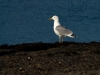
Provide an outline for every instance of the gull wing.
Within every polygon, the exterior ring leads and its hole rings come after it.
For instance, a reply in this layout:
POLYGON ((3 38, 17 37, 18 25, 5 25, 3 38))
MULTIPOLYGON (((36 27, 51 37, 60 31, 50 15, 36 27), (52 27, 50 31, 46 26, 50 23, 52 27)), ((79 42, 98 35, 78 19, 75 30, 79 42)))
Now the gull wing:
POLYGON ((59 33, 61 35, 67 35, 65 36, 70 35, 74 33, 70 30, 60 25, 56 27, 56 29, 59 33))

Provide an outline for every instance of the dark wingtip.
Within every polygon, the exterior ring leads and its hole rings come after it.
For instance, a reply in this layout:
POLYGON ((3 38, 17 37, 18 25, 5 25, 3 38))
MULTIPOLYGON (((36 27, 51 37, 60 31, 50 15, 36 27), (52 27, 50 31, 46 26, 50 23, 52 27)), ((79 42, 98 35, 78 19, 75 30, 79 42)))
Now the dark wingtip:
POLYGON ((73 38, 77 37, 79 37, 73 34, 70 36, 73 36, 73 38))

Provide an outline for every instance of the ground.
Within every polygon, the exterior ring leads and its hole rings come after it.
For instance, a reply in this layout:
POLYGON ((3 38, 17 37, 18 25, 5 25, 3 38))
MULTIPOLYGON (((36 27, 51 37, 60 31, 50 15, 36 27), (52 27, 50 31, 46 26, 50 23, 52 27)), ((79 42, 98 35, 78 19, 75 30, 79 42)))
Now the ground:
POLYGON ((5 45, 1 45, 0 48, 0 75, 100 75, 100 43, 93 42, 89 43, 80 43, 70 42, 66 42, 61 44, 57 43, 52 43, 46 44, 48 43, 43 43, 25 44, 9 45, 11 46, 5 45))

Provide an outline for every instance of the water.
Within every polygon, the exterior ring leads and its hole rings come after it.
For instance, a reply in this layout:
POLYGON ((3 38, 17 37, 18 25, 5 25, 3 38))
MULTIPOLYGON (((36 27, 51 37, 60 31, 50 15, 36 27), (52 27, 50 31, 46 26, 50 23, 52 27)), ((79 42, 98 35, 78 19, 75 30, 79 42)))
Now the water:
POLYGON ((58 36, 56 36, 53 30, 53 21, 49 21, 48 18, 52 17, 54 15, 58 15, 60 19, 60 23, 74 32, 78 37, 73 39, 71 38, 66 38, 63 40, 67 41, 84 42, 88 42, 95 41, 99 42, 100 40, 100 4, 100 0, 62 0, 53 1, 55 0, 42 0, 44 1, 38 0, 0 0, 0 44, 15 44, 26 43, 43 42, 49 42, 47 43, 57 42, 58 40, 58 36))

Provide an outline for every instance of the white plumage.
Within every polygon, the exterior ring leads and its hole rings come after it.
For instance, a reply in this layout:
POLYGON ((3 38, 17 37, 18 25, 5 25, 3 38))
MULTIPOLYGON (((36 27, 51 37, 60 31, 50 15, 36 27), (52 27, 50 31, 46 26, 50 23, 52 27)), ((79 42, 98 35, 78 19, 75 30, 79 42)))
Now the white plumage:
POLYGON ((55 34, 59 36, 59 43, 62 43, 63 41, 64 36, 65 37, 69 37, 74 38, 75 36, 72 31, 62 26, 59 21, 59 17, 57 16, 54 16, 48 20, 54 20, 54 27, 53 27, 55 34))

